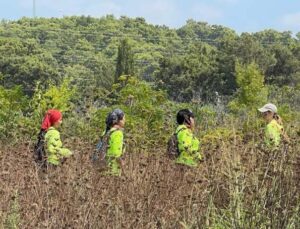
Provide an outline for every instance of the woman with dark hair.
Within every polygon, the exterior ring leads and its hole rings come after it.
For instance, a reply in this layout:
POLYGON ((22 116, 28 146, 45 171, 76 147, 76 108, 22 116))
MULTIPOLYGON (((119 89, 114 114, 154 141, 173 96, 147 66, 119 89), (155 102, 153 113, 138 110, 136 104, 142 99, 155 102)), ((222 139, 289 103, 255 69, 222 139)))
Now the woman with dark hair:
POLYGON ((183 164, 194 167, 198 165, 199 160, 203 159, 199 151, 199 140, 193 135, 193 131, 195 126, 195 118, 193 112, 188 109, 181 109, 177 114, 177 122, 178 126, 176 130, 176 133, 178 142, 178 146, 179 154, 176 160, 176 163, 183 164))
POLYGON ((109 136, 107 150, 105 155, 105 159, 107 163, 108 169, 107 174, 111 175, 120 176, 121 174, 121 170, 120 165, 122 165, 122 161, 121 157, 123 152, 123 129, 125 125, 125 115, 123 111, 119 109, 115 109, 115 110, 109 113, 106 119, 106 129, 104 135, 108 135, 109 136))

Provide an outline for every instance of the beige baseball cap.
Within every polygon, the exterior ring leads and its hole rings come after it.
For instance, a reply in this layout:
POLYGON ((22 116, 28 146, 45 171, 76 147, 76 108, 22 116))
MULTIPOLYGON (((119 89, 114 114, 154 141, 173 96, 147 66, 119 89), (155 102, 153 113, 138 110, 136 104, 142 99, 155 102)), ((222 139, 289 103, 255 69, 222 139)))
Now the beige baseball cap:
POLYGON ((276 105, 272 104, 273 103, 270 103, 266 104, 262 107, 258 109, 259 111, 263 113, 269 111, 274 112, 272 113, 277 113, 277 109, 276 105))

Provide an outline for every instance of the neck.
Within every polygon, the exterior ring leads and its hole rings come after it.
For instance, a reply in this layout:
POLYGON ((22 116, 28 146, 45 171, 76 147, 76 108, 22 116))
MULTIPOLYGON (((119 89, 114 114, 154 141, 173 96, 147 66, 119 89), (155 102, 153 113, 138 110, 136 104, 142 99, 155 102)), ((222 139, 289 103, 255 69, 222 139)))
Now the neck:
POLYGON ((185 123, 184 125, 189 129, 192 129, 191 125, 185 123))
POLYGON ((117 128, 118 129, 123 128, 119 125, 117 124, 112 127, 113 128, 117 128))
POLYGON ((269 119, 271 120, 266 120, 267 125, 268 124, 274 119, 269 119))

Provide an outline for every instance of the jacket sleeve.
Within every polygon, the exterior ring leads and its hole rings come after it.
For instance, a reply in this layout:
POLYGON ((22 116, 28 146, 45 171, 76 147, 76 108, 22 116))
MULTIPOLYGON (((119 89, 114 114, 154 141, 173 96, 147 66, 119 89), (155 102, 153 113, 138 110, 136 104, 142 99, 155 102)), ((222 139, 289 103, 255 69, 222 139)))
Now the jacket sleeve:
POLYGON ((72 154, 70 150, 62 147, 62 141, 61 143, 60 133, 56 130, 50 132, 47 141, 47 147, 50 154, 55 154, 59 157, 67 157, 71 155, 72 154))

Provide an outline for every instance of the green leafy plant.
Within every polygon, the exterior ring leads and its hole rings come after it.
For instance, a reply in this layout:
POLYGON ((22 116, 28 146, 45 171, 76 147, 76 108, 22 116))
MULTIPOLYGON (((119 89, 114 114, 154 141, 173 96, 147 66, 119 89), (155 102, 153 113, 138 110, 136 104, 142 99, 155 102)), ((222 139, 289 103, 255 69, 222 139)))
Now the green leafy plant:
POLYGON ((236 97, 229 104, 230 109, 236 112, 246 110, 247 112, 256 111, 258 107, 262 106, 263 104, 267 102, 267 93, 268 95, 267 89, 264 84, 264 75, 260 71, 258 67, 255 63, 253 63, 244 66, 240 64, 236 64, 236 80, 238 87, 238 91, 236 97))
POLYGON ((11 204, 10 211, 8 215, 7 216, 5 224, 6 228, 11 229, 18 229, 20 226, 21 221, 20 212, 19 206, 18 197, 19 196, 18 191, 15 191, 11 204))

